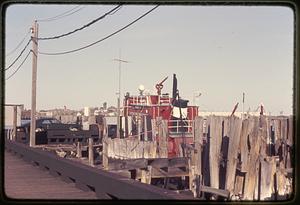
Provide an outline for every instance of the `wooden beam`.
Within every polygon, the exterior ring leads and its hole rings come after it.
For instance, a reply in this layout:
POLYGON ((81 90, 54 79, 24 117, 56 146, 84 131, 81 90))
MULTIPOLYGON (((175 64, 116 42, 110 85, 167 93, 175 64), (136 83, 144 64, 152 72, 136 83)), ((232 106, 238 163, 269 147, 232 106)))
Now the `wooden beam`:
POLYGON ((104 125, 103 134, 103 141, 102 145, 103 143, 102 159, 102 165, 104 170, 108 170, 108 136, 107 127, 106 120, 104 117, 103 121, 104 125))
POLYGON ((109 162, 108 169, 111 170, 127 170, 143 168, 147 168, 147 166, 148 164, 146 159, 127 159, 129 160, 110 159, 109 162))
POLYGON ((253 129, 250 133, 249 137, 250 149, 250 153, 248 162, 248 168, 245 180, 244 196, 244 200, 254 200, 256 182, 257 182, 259 159, 258 161, 260 147, 260 143, 261 139, 259 131, 259 118, 257 117, 253 117, 248 120, 252 121, 254 121, 249 123, 254 123, 253 129))
MULTIPOLYGON (((182 169, 178 168, 169 168, 166 170, 165 170, 158 168, 152 167, 152 174, 151 178, 157 178, 174 177, 178 177, 189 176, 189 172, 187 171, 183 171, 182 169)), ((136 174, 136 179, 141 179, 142 177, 141 170, 139 169, 137 169, 136 174)))
POLYGON ((83 157, 82 156, 82 151, 81 142, 77 142, 77 155, 75 155, 79 158, 83 157))
POLYGON ((141 181, 142 183, 151 184, 152 166, 151 168, 151 166, 147 166, 147 169, 143 170, 141 170, 141 181))
POLYGON ((261 157, 260 159, 261 165, 261 187, 260 200, 270 199, 273 193, 274 187, 274 175, 276 172, 276 162, 274 157, 270 157, 264 158, 261 157))
POLYGON ((177 157, 179 158, 164 158, 148 159, 148 164, 152 166, 153 167, 159 168, 166 167, 171 167, 169 168, 176 167, 187 167, 188 165, 188 158, 183 158, 177 157))
POLYGON ((200 191, 213 194, 227 198, 229 197, 229 191, 227 190, 218 189, 207 186, 201 185, 200 187, 200 191))
POLYGON ((197 117, 195 118, 194 127, 194 146, 195 144, 194 156, 195 174, 200 176, 202 175, 201 168, 201 157, 203 142, 202 140, 203 136, 203 118, 201 117, 197 117))
POLYGON ((89 164, 90 166, 94 166, 94 154, 93 143, 93 139, 91 136, 89 139, 88 137, 89 149, 88 156, 89 164))
POLYGON ((233 193, 234 189, 235 176, 236 170, 237 162, 240 140, 240 136, 242 125, 242 120, 237 117, 234 116, 230 117, 230 126, 228 134, 229 140, 228 157, 227 166, 226 177, 225 188, 231 193, 233 193))
POLYGON ((158 118, 157 121, 159 129, 159 157, 162 158, 166 158, 168 157, 168 153, 167 144, 168 146, 167 139, 167 135, 168 131, 167 122, 166 120, 161 120, 161 118, 158 118))
POLYGON ((210 178, 210 183, 211 187, 215 188, 219 188, 219 172, 220 154, 222 138, 222 125, 223 117, 215 116, 210 116, 210 139, 209 158, 210 178))

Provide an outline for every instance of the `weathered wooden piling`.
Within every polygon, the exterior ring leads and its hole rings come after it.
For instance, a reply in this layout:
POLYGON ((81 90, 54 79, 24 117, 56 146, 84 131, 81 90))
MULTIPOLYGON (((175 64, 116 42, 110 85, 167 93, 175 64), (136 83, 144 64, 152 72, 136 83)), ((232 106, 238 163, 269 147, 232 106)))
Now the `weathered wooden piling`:
POLYGON ((210 145, 209 154, 210 182, 210 186, 214 188, 219 188, 219 172, 220 154, 222 138, 222 125, 223 117, 217 116, 210 116, 209 122, 210 126, 210 145))
POLYGON ((147 169, 143 170, 141 170, 141 181, 142 183, 151 184, 152 168, 152 166, 147 166, 147 169))
POLYGON ((103 131, 102 146, 103 146, 102 149, 103 149, 102 154, 102 165, 104 170, 108 170, 108 139, 109 141, 108 137, 108 133, 107 128, 106 121, 104 118, 103 123, 104 127, 103 131))
POLYGON ((77 152, 76 156, 79 158, 83 157, 82 156, 82 151, 81 142, 77 142, 77 145, 76 149, 77 147, 77 152))
POLYGON ((93 142, 93 138, 90 136, 88 139, 88 150, 89 148, 88 156, 89 164, 90 166, 94 166, 94 155, 93 142))

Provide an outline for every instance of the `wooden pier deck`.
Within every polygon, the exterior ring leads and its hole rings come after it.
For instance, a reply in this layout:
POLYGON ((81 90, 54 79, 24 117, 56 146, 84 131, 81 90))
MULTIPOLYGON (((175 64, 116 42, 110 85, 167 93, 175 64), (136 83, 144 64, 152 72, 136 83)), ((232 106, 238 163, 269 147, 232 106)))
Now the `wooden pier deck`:
MULTIPOLYGON (((97 199, 95 192, 89 191, 85 191, 78 189, 80 188, 75 187, 75 183, 69 183, 65 182, 58 176, 56 177, 52 175, 47 171, 41 169, 36 166, 25 161, 18 156, 6 151, 5 154, 5 158, 4 187, 7 197, 15 199, 97 199)), ((105 197, 103 195, 103 200, 105 197)))

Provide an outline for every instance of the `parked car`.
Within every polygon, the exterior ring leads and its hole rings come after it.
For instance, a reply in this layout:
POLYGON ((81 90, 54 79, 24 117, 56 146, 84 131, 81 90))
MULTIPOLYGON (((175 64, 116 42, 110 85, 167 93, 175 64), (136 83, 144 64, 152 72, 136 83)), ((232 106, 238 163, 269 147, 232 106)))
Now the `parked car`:
MULTIPOLYGON (((77 124, 65 124, 58 120, 54 118, 40 118, 36 120, 36 130, 35 128, 36 136, 36 144, 47 144, 47 130, 52 129, 61 130, 65 130, 67 129, 73 131, 81 130, 81 125, 77 124)), ((31 121, 26 121, 28 122, 24 122, 21 126, 17 127, 17 141, 27 143, 29 142, 31 121)))

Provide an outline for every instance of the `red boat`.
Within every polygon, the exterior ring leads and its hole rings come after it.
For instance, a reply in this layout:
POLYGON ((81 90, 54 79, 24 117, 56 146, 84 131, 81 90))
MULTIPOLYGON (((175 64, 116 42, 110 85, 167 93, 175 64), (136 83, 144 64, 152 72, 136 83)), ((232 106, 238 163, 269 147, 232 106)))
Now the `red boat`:
POLYGON ((172 98, 168 93, 162 94, 163 83, 167 80, 168 77, 156 85, 157 93, 154 95, 148 94, 144 94, 144 89, 139 87, 140 95, 136 96, 132 96, 128 93, 126 93, 123 103, 123 116, 120 124, 121 138, 126 137, 140 137, 141 140, 155 140, 159 139, 158 133, 152 129, 153 125, 153 119, 160 117, 168 122, 168 156, 169 158, 182 156, 182 146, 194 143, 193 142, 193 123, 196 116, 198 116, 198 106, 188 106, 188 100, 181 99, 177 87, 177 79, 175 74, 173 74, 173 87, 172 98))

